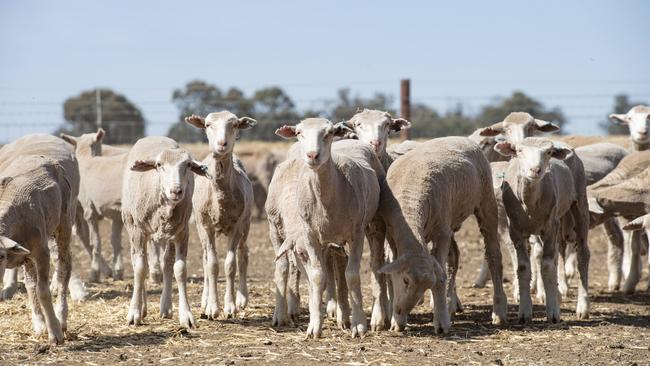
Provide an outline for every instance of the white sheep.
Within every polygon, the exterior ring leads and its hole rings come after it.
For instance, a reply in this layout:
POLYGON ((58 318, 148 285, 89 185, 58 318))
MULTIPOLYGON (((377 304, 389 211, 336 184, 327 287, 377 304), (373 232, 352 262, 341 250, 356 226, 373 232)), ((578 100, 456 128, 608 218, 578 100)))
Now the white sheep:
POLYGON ((194 188, 194 174, 207 176, 207 167, 196 161, 171 138, 154 136, 142 138, 136 142, 129 153, 124 178, 122 198, 122 218, 131 242, 131 253, 134 276, 133 294, 127 318, 128 324, 139 325, 146 315, 146 300, 145 277, 147 262, 147 241, 152 240, 164 250, 163 271, 163 286, 160 304, 160 314, 162 318, 170 318, 172 314, 171 292, 172 288, 172 272, 175 276, 179 294, 179 323, 188 329, 194 327, 196 323, 191 313, 186 290, 187 275, 186 262, 189 230, 188 222, 192 209, 192 195, 194 188))
MULTIPOLYGON (((341 245, 347 244, 350 252, 345 275, 350 292, 352 337, 361 336, 367 331, 361 291, 359 271, 365 231, 370 242, 371 256, 383 256, 383 233, 374 233, 371 224, 379 203, 380 187, 384 174, 382 166, 369 145, 353 140, 333 141, 336 136, 343 136, 349 132, 343 125, 334 126, 330 121, 320 118, 309 118, 294 126, 282 126, 275 133, 284 138, 298 138, 297 148, 301 151, 302 159, 289 159, 278 167, 271 183, 267 210, 271 231, 271 239, 280 263, 288 250, 292 250, 298 259, 297 263, 306 272, 310 285, 310 296, 309 300, 310 322, 306 336, 320 337, 322 330, 322 313, 321 304, 327 270, 323 258, 330 243, 341 245), (293 195, 279 197, 285 184, 295 189, 293 195)), ((286 292, 286 281, 277 285, 276 299, 285 297, 286 292)), ((381 317, 383 310, 380 305, 376 318, 373 308, 373 319, 378 325, 386 322, 381 317)), ((277 309, 276 313, 286 320, 286 309, 277 309)), ((276 270, 276 279, 283 276, 277 274, 282 270, 276 270)), ((276 307, 284 305, 281 298, 276 307)), ((372 268, 374 272, 380 268, 372 268)))
POLYGON ((468 216, 473 214, 477 217, 485 242, 487 258, 494 282, 494 288, 492 320, 494 324, 506 324, 507 301, 502 284, 502 269, 500 248, 497 239, 497 208, 492 185, 490 166, 479 147, 469 139, 462 137, 449 137, 435 139, 422 143, 392 164, 387 173, 386 185, 380 206, 380 213, 387 227, 386 237, 396 252, 398 258, 383 267, 380 271, 391 274, 394 290, 392 329, 401 330, 406 324, 407 316, 426 289, 432 289, 434 304, 434 325, 436 332, 448 332, 450 325, 450 315, 446 298, 450 295, 445 293, 448 279, 440 267, 445 268, 454 233, 468 216), (429 241, 433 244, 430 255, 427 248, 429 241))
POLYGON ((578 298, 576 312, 579 318, 587 318, 589 313, 588 284, 588 266, 590 253, 587 243, 589 221, 584 183, 584 175, 576 174, 583 167, 580 161, 566 145, 555 145, 550 140, 528 137, 517 143, 506 141, 499 142, 495 147, 497 151, 512 158, 505 174, 501 197, 509 220, 509 233, 517 253, 518 262, 515 279, 519 292, 520 303, 518 316, 521 322, 531 321, 532 315, 532 304, 530 296, 530 283, 531 275, 527 241, 531 235, 539 235, 543 246, 541 264, 541 272, 543 288, 538 283, 538 296, 546 301, 547 320, 553 323, 560 322, 560 302, 556 264, 558 248, 562 250, 569 228, 575 239, 580 277, 578 298), (572 226, 563 225, 569 218, 572 226))
POLYGON ((218 316, 217 283, 218 275, 217 246, 228 248, 224 264, 226 276, 226 289, 224 298, 223 313, 227 318, 236 316, 236 312, 244 309, 248 301, 247 277, 248 249, 246 242, 249 232, 253 199, 253 192, 251 184, 237 157, 232 152, 240 131, 253 127, 258 122, 248 117, 239 117, 227 111, 208 114, 205 118, 194 115, 185 118, 186 122, 195 127, 204 129, 209 141, 209 153, 201 164, 207 166, 210 179, 202 179, 196 182, 193 200, 193 209, 200 240, 203 246, 204 284, 202 299, 202 313, 212 320, 218 316), (234 284, 237 266, 239 271, 239 286, 236 295, 234 284))
POLYGON ((47 329, 49 342, 58 344, 63 343, 67 324, 68 307, 67 296, 72 264, 70 252, 70 242, 79 186, 79 174, 78 165, 74 155, 62 140, 49 135, 34 134, 25 136, 0 149, 0 189, 3 199, 0 205, 0 272, 23 264, 25 275, 25 281, 32 313, 33 329, 37 336, 47 329), (50 263, 50 250, 47 243, 51 238, 56 242, 58 257, 56 263, 56 271, 58 275, 58 301, 55 312, 48 283, 50 263), (2 159, 7 153, 12 159, 2 159))
POLYGON ((636 151, 642 151, 650 149, 650 138, 649 134, 650 126, 650 106, 638 105, 633 107, 625 114, 610 114, 609 117, 612 122, 621 125, 628 125, 630 134, 630 138, 636 151))

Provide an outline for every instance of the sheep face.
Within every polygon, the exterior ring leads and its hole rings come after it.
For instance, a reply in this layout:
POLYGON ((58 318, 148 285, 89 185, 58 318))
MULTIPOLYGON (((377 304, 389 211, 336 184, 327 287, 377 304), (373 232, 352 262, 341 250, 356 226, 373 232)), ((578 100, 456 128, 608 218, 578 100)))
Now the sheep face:
POLYGON ((105 135, 105 131, 100 127, 96 133, 83 134, 78 137, 62 134, 60 136, 63 140, 69 143, 75 147, 75 151, 78 152, 81 150, 88 149, 90 150, 91 156, 98 156, 102 155, 102 140, 105 135))
POLYGON ((438 276, 435 275, 436 264, 431 256, 425 254, 424 256, 400 257, 380 269, 380 273, 387 273, 391 275, 394 293, 392 323, 392 327, 396 330, 403 330, 406 325, 407 317, 409 313, 417 304, 425 290, 432 288, 438 276))
POLYGON ((554 132, 559 130, 559 126, 549 122, 537 119, 525 112, 514 112, 510 114, 501 122, 496 123, 489 127, 483 128, 480 133, 481 136, 495 136, 501 134, 505 136, 510 141, 515 142, 519 142, 528 137, 533 136, 535 131, 544 132, 554 132))
POLYGON ((611 114, 609 117, 612 122, 618 124, 625 124, 629 127, 631 139, 638 144, 645 144, 650 143, 650 138, 648 134, 650 127, 650 107, 642 106, 635 106, 626 114, 611 114))
POLYGON ((545 139, 535 138, 526 138, 519 143, 515 143, 507 141, 501 141, 495 145, 495 150, 505 156, 517 157, 518 163, 518 175, 526 180, 535 182, 541 180, 549 168, 549 163, 551 158, 563 160, 572 155, 572 151, 568 148, 555 146, 551 141, 545 139))
POLYGON ((308 118, 294 126, 290 126, 286 125, 276 130, 275 134, 287 139, 293 138, 297 138, 301 147, 303 160, 307 166, 312 169, 316 170, 330 159, 332 141, 336 137, 342 137, 352 131, 342 124, 333 125, 329 120, 321 118, 308 118))
POLYGON ((22 264, 30 253, 30 251, 9 238, 4 236, 0 236, 0 273, 4 273, 5 268, 14 268, 22 264))
POLYGON ((389 113, 376 110, 368 110, 366 109, 354 115, 347 123, 355 132, 359 140, 372 145, 376 153, 385 151, 388 138, 391 131, 398 131, 409 128, 411 125, 409 121, 401 118, 393 118, 389 113))
POLYGON ((257 121, 249 117, 243 117, 239 118, 231 112, 225 111, 207 114, 209 115, 205 118, 194 115, 185 118, 186 123, 205 130, 209 143, 209 148, 214 157, 217 158, 228 156, 233 152, 234 144, 239 135, 239 131, 247 129, 256 125, 257 121))
POLYGON ((152 170, 156 171, 159 181, 160 188, 165 199, 173 203, 180 202, 185 196, 190 180, 190 175, 195 174, 203 176, 207 176, 208 167, 197 161, 191 159, 188 153, 180 149, 168 149, 161 152, 155 160, 137 160, 131 165, 131 170, 139 172, 144 172, 152 170))

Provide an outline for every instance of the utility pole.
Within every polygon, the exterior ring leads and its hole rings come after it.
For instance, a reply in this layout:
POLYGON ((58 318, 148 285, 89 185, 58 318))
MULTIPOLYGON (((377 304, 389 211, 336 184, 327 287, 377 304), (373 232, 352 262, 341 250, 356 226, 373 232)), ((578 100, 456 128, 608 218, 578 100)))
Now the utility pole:
POLYGON ((96 113, 97 119, 96 123, 97 125, 97 129, 102 128, 102 114, 101 97, 101 93, 100 88, 96 89, 96 113))
MULTIPOLYGON (((409 121, 411 116, 410 109, 410 79, 403 79, 400 81, 401 97, 401 117, 409 121)), ((404 129, 400 131, 400 136, 401 140, 405 140, 409 138, 409 129, 404 129)))

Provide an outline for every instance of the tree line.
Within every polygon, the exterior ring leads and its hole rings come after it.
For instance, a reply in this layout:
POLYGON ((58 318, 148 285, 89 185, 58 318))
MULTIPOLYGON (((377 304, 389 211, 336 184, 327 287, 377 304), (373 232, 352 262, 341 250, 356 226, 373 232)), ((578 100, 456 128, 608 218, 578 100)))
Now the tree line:
MULTIPOLYGON (((286 123, 293 123, 306 117, 325 117, 334 122, 346 120, 363 108, 385 110, 396 116, 393 97, 383 93, 375 93, 372 97, 366 98, 356 95, 348 88, 339 89, 336 98, 319 109, 298 110, 292 99, 282 88, 275 86, 262 88, 248 96, 241 90, 235 87, 223 90, 216 85, 199 80, 195 80, 172 92, 171 100, 178 109, 178 120, 170 128, 167 135, 180 142, 191 142, 206 141, 204 133, 183 122, 184 117, 193 114, 204 116, 213 111, 228 110, 239 116, 250 116, 258 121, 256 128, 246 131, 241 138, 257 140, 273 140, 275 129, 286 123)), ((453 135, 468 135, 476 129, 503 120, 511 111, 523 111, 545 120, 551 121, 562 126, 567 124, 568 120, 559 107, 549 107, 520 91, 515 91, 509 97, 484 106, 474 115, 465 114, 461 103, 444 114, 425 104, 417 103, 411 106, 411 138, 430 138, 453 135)), ((146 119, 140 109, 123 95, 108 89, 101 89, 102 126, 107 132, 106 142, 114 144, 132 143, 145 134, 146 119)), ((77 135, 97 130, 97 90, 91 90, 69 98, 64 103, 64 125, 57 131, 77 135)), ((611 113, 625 113, 634 105, 643 103, 631 102, 626 95, 616 95, 611 113)), ((605 115, 598 125, 608 134, 626 134, 625 126, 612 125, 605 115)))

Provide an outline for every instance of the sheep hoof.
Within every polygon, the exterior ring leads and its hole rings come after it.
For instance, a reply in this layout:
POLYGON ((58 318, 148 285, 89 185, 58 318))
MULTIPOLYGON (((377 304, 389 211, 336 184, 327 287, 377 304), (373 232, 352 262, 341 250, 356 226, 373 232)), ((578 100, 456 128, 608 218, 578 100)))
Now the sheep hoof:
POLYGON ((58 329, 53 332, 48 333, 48 337, 49 343, 56 345, 60 345, 64 343, 64 340, 63 331, 62 331, 58 329))
POLYGON ((179 321, 180 325, 188 330, 190 330, 196 328, 196 323, 191 312, 188 310, 184 310, 186 311, 179 311, 179 321))
POLYGON ((15 293, 17 289, 17 286, 11 286, 6 288, 5 288, 0 291, 0 301, 7 300, 11 300, 15 293))
POLYGON ((228 319, 237 317, 236 316, 236 308, 235 304, 231 302, 232 303, 226 303, 224 306, 223 312, 224 314, 224 318, 228 319))
POLYGON ((326 310, 328 318, 336 318, 337 310, 337 301, 333 299, 330 299, 327 304, 326 310))
POLYGON ((100 273, 98 270, 92 269, 91 269, 89 277, 89 282, 93 283, 97 283, 100 282, 100 273))
POLYGON ((248 297, 245 295, 241 293, 237 293, 236 298, 236 309, 237 311, 241 311, 245 309, 247 305, 248 301, 248 297))
POLYGON ((214 304, 207 304, 201 316, 202 319, 216 320, 218 318, 219 312, 218 308, 218 304, 214 303, 214 304))
POLYGON ((507 322, 507 318, 503 316, 501 316, 495 313, 492 313, 492 324, 494 325, 501 326, 506 324, 507 322))
POLYGON ((141 315, 141 310, 130 308, 127 317, 127 321, 129 325, 132 325, 137 326, 142 324, 142 319, 145 317, 141 315))
POLYGON ((358 324, 356 325, 351 327, 351 337, 354 338, 358 337, 363 338, 365 335, 367 329, 365 324, 358 324))

